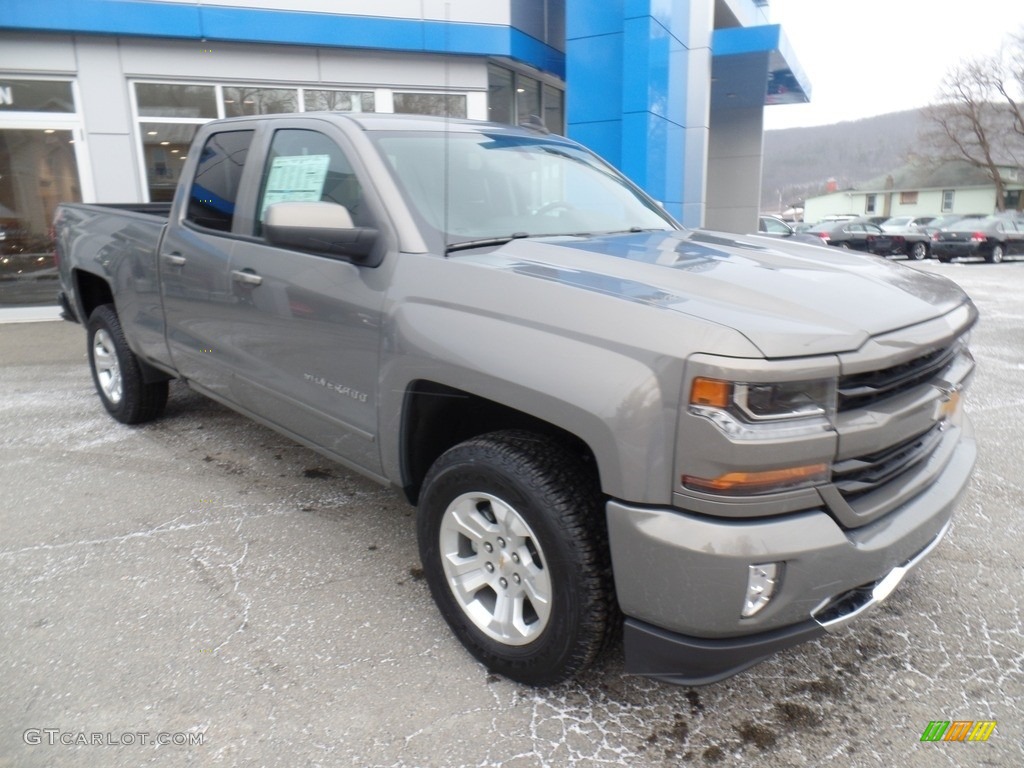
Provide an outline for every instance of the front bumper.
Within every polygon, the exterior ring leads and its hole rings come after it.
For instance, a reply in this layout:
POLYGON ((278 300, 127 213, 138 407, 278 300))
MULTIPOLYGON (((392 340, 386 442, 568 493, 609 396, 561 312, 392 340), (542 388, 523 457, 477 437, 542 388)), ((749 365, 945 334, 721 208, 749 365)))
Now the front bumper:
POLYGON ((969 423, 965 418, 958 444, 947 465, 928 488, 883 517, 859 528, 845 529, 822 509, 759 520, 722 519, 683 513, 677 510, 640 508, 613 501, 606 506, 617 595, 625 620, 626 672, 656 677, 673 683, 694 685, 714 682, 746 669, 779 650, 813 639, 865 612, 886 597, 898 583, 943 537, 975 463, 976 447, 969 423), (773 562, 785 564, 781 582, 771 602, 753 618, 740 618, 749 565, 773 562))

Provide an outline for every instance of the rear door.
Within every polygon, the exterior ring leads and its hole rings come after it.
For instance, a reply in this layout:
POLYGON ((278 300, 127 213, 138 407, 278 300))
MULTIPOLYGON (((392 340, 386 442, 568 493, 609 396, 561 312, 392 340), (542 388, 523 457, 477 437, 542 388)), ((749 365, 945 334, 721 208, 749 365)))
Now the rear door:
POLYGON ((160 249, 159 264, 168 348, 175 368, 185 379, 222 398, 229 396, 232 353, 227 342, 230 319, 238 299, 229 275, 230 256, 235 244, 236 204, 243 183, 248 155, 256 131, 232 126, 232 129, 211 134, 202 145, 195 174, 186 191, 184 210, 180 220, 170 222, 160 249))
POLYGON ((379 355, 382 310, 390 262, 368 268, 336 256, 317 255, 270 245, 263 236, 262 221, 266 208, 275 202, 324 201, 346 206, 355 226, 376 227, 381 233, 381 248, 388 236, 382 208, 371 203, 365 177, 339 128, 327 120, 274 120, 261 140, 262 169, 252 188, 250 235, 239 240, 231 256, 230 275, 236 300, 227 307, 231 315, 230 345, 236 357, 231 397, 240 405, 308 443, 331 452, 337 458, 374 474, 380 471, 380 454, 376 443, 379 355))

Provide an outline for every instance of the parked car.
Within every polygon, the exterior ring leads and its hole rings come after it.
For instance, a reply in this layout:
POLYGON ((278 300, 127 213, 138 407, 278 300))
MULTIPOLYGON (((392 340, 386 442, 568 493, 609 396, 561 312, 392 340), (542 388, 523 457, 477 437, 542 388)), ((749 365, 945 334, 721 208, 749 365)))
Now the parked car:
POLYGON ((885 219, 880 225, 884 231, 898 233, 922 231, 925 226, 936 218, 932 216, 915 217, 909 216, 901 216, 885 219))
POLYGON ((988 214, 978 213, 972 214, 947 214, 934 218, 926 224, 922 226, 922 230, 930 237, 940 230, 950 227, 954 224, 966 218, 983 218, 988 214))
POLYGON ((922 260, 930 255, 930 236, 923 231, 923 227, 935 217, 928 216, 923 217, 902 216, 888 218, 880 225, 884 233, 876 238, 871 251, 876 254, 885 256, 896 255, 904 255, 911 260, 922 260))
POLYGON ((945 229, 936 232, 932 237, 932 250, 939 262, 948 263, 955 258, 980 257, 991 263, 1000 263, 1008 256, 1024 255, 1024 221, 1008 216, 993 215, 980 218, 965 218, 945 229))
POLYGON ((780 218, 768 215, 759 216, 758 234, 780 237, 789 237, 794 234, 794 230, 792 226, 780 218))
POLYGON ((873 243, 874 238, 882 235, 882 231, 878 226, 863 218, 844 221, 822 221, 804 232, 793 237, 805 242, 809 242, 862 251, 870 251, 869 242, 873 243))

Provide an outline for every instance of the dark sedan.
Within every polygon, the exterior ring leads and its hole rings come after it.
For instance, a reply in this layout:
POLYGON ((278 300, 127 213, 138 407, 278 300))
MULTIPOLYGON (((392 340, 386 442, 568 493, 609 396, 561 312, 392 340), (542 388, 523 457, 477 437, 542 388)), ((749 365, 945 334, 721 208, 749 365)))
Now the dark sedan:
POLYGON ((939 261, 947 263, 955 258, 980 257, 991 263, 1001 263, 1005 257, 1024 255, 1024 221, 1002 216, 989 216, 982 218, 966 218, 932 235, 932 252, 939 261))
POLYGON ((870 251, 874 239, 882 235, 882 229, 868 220, 862 218, 845 221, 831 221, 821 222, 801 233, 793 236, 795 239, 805 242, 811 242, 843 248, 870 251))

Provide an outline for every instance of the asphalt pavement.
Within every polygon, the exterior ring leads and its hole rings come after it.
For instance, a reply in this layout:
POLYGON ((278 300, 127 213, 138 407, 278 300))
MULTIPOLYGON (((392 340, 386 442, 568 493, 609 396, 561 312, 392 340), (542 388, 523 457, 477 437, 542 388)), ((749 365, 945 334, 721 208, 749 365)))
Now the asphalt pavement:
POLYGON ((413 510, 398 496, 176 384, 164 419, 139 427, 120 426, 105 414, 91 386, 82 327, 59 321, 0 325, 0 768, 47 766, 393 766, 808 766, 1022 766, 1024 757, 1024 263, 942 265, 930 262, 915 268, 947 275, 971 292, 983 315, 972 342, 979 368, 966 404, 979 436, 977 472, 946 539, 883 606, 839 634, 780 654, 732 679, 703 688, 679 688, 624 674, 620 648, 579 682, 539 691, 489 675, 456 642, 433 607, 418 564, 413 510), (931 721, 996 721, 986 742, 921 742, 931 721))

